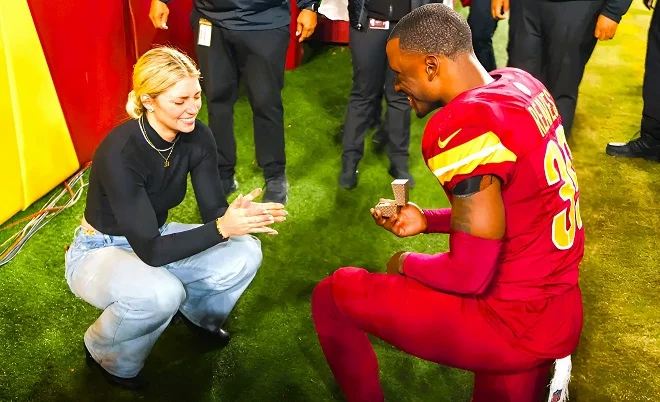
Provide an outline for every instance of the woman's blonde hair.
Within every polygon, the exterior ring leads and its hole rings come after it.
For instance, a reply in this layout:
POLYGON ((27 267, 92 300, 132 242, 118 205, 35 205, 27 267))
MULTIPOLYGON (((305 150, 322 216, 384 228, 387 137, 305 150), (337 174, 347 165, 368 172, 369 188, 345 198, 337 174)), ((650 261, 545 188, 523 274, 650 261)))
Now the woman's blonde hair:
POLYGON ((126 110, 132 118, 137 119, 144 113, 145 108, 142 102, 142 96, 146 94, 154 98, 181 80, 188 77, 200 77, 200 72, 192 59, 180 51, 170 47, 164 46, 152 49, 143 54, 134 66, 132 81, 133 89, 129 94, 126 106, 126 110))

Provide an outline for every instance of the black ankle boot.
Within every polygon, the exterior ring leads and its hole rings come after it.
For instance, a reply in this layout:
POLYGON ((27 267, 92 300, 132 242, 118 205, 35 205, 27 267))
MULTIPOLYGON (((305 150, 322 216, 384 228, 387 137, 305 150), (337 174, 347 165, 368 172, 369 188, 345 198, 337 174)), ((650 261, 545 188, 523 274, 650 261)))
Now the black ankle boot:
POLYGON ((203 328, 192 323, 189 319, 179 312, 174 315, 173 321, 179 321, 184 323, 189 329, 192 332, 209 343, 213 343, 213 346, 222 348, 228 345, 231 339, 231 335, 227 332, 220 328, 217 332, 207 330, 203 328))
POLYGON ((89 351, 87 347, 83 342, 84 349, 88 365, 99 369, 104 377, 110 384, 130 390, 137 391, 143 390, 148 387, 148 383, 140 373, 136 377, 126 378, 118 377, 109 373, 97 362, 95 360, 89 351))

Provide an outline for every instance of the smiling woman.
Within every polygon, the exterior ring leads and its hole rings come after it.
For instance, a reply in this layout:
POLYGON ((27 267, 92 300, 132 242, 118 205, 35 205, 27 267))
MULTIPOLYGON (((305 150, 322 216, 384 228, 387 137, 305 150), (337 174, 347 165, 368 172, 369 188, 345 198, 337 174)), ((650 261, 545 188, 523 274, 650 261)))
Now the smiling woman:
POLYGON ((195 118, 201 107, 201 89, 199 81, 200 73, 192 61, 179 51, 167 47, 163 47, 144 54, 135 66, 133 78, 133 90, 129 93, 129 97, 126 107, 128 114, 135 119, 142 119, 146 110, 149 123, 166 141, 173 141, 178 132, 190 133, 195 127, 195 118))
POLYGON ((229 206, 224 196, 217 168, 216 145, 210 130, 196 118, 201 106, 199 72, 190 58, 175 49, 163 47, 149 50, 136 63, 133 74, 133 89, 129 94, 126 109, 132 119, 113 129, 100 144, 94 155, 84 216, 66 256, 66 280, 74 294, 104 311, 84 335, 85 352, 91 364, 100 367, 103 375, 114 384, 133 389, 144 387, 145 381, 138 376, 152 347, 177 311, 195 328, 200 328, 223 344, 229 341, 229 335, 220 328, 240 296, 255 276, 262 259, 260 241, 250 234, 257 233, 278 234, 269 225, 284 220, 286 212, 281 204, 251 202, 262 191, 258 188, 245 197, 240 196, 229 206), (184 200, 189 173, 203 224, 166 223, 168 212, 184 200))

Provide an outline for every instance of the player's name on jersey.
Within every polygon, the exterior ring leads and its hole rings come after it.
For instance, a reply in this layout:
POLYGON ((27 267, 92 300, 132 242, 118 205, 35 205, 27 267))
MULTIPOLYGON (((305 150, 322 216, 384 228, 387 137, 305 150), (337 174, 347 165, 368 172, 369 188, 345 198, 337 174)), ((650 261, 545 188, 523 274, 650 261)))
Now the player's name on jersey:
POLYGON ((559 115, 557 108, 553 99, 549 92, 545 89, 532 100, 531 104, 528 108, 529 113, 531 114, 535 121, 541 134, 545 137, 559 115))

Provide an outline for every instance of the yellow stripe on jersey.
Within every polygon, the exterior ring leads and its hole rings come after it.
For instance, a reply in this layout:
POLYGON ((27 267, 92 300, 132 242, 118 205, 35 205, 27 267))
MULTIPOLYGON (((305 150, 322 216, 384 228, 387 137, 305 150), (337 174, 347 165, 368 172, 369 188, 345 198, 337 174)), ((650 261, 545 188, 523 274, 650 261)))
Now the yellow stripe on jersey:
POLYGON ((479 166, 491 163, 516 162, 516 155, 504 146, 496 135, 492 132, 487 132, 465 143, 445 151, 429 159, 426 164, 438 179, 442 185, 451 180, 454 176, 471 173, 479 166))

